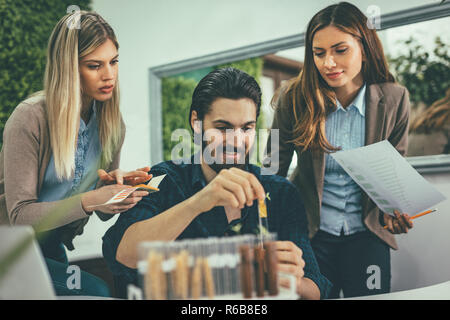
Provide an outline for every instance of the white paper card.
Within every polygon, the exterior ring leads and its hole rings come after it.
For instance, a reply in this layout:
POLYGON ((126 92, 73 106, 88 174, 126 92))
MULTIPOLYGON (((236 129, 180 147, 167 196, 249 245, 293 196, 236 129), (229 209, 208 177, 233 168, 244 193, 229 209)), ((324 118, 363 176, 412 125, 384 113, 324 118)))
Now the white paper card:
POLYGON ((159 185, 164 178, 165 178, 166 174, 165 174, 155 177, 152 178, 147 185, 154 188, 158 188, 159 185))
MULTIPOLYGON (((102 204, 90 206, 88 208, 100 207, 101 206, 122 202, 124 200, 132 193, 136 190, 142 190, 146 191, 150 193, 158 192, 158 190, 150 190, 146 188, 134 187, 130 187, 123 190, 122 190, 106 202, 102 204)), ((158 188, 159 185, 166 175, 166 174, 152 178, 148 184, 147 185, 154 188, 158 188)))
POLYGON ((417 214, 443 201, 447 198, 417 172, 398 152, 387 140, 355 149, 349 150, 339 151, 331 155, 349 175, 368 195, 383 212, 393 215, 394 208, 403 213, 407 213, 413 215, 417 214))

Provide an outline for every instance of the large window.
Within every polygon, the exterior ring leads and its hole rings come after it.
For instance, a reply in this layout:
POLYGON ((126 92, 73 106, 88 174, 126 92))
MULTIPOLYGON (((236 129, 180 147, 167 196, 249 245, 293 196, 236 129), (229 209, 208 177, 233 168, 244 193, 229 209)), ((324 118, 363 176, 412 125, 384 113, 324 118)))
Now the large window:
MULTIPOLYGON (((259 128, 270 128, 273 117, 273 110, 270 104, 273 94, 283 81, 296 76, 303 66, 304 48, 304 34, 297 35, 211 55, 158 67, 150 70, 152 106, 154 116, 162 120, 160 126, 154 126, 152 134, 152 162, 156 163, 168 157, 168 135, 179 126, 181 122, 187 119, 192 90, 200 78, 215 67, 228 63, 236 62, 248 67, 248 61, 254 61, 251 69, 261 86, 263 93, 262 115, 259 124, 259 128), (176 112, 176 116, 171 115, 165 118, 164 111, 167 107, 171 109, 171 113, 176 112), (180 102, 181 109, 173 103, 176 99, 180 102), (164 153, 161 147, 162 140, 165 146, 164 153), (174 84, 178 81, 179 85, 174 84)), ((444 30, 450 30, 450 3, 439 5, 431 5, 415 8, 381 17, 381 27, 378 33, 389 61, 391 70, 400 84, 404 85, 410 92, 411 108, 411 124, 427 114, 427 110, 440 104, 450 103, 444 99, 450 85, 449 79, 450 61, 448 49, 450 42, 450 34, 444 30)), ((448 149, 444 144, 448 144, 450 125, 428 132, 419 130, 411 131, 412 157, 408 159, 418 170, 450 170, 450 157, 448 149), (427 147, 418 147, 420 143, 427 147)), ((297 163, 294 157, 293 164, 297 163)), ((258 144, 264 144, 263 140, 258 144)))

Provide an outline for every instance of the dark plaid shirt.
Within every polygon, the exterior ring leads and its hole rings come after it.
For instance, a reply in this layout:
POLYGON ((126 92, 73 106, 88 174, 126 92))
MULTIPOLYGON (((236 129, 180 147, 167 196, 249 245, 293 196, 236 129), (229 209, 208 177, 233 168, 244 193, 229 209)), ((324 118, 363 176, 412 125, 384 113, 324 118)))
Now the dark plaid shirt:
MULTIPOLYGON (((103 238, 103 253, 108 265, 115 276, 116 288, 124 295, 127 284, 132 283, 137 284, 137 270, 128 268, 116 260, 116 251, 123 236, 128 227, 137 222, 151 218, 186 200, 205 187, 206 183, 200 164, 185 163, 177 165, 169 160, 152 167, 151 174, 155 177, 163 174, 167 174, 159 186, 160 191, 146 196, 134 207, 128 211, 121 214, 115 224, 108 230, 103 238)), ((277 233, 277 240, 289 240, 295 243, 303 252, 303 258, 305 262, 304 272, 306 277, 314 281, 320 290, 322 300, 327 297, 332 284, 321 274, 308 238, 306 214, 300 194, 294 185, 284 178, 277 175, 261 175, 259 166, 248 165, 246 170, 255 175, 262 185, 266 193, 270 193, 270 200, 266 199, 269 232, 277 233)), ((253 233, 257 232, 259 223, 256 199, 251 207, 244 207, 241 212, 241 218, 228 223, 226 215, 223 207, 217 207, 196 217, 177 239, 216 237, 226 236, 234 233, 236 223, 241 225, 239 234, 253 233)))

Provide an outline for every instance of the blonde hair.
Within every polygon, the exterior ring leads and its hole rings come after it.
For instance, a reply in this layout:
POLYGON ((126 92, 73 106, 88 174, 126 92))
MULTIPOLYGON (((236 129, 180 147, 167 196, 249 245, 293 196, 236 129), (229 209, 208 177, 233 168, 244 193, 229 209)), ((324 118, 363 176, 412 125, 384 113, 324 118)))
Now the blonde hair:
MULTIPOLYGON (((68 14, 59 21, 53 30, 48 43, 47 58, 44 80, 44 90, 50 137, 50 141, 54 159, 56 174, 60 180, 71 178, 75 165, 75 155, 82 103, 82 91, 79 70, 79 62, 85 56, 89 54, 109 39, 119 48, 118 42, 112 29, 104 19, 99 14, 83 11, 68 14)), ((122 121, 119 105, 119 97, 118 80, 113 90, 112 98, 104 102, 96 101, 100 143, 102 149, 100 163, 100 167, 107 167, 112 161, 113 156, 117 149, 122 133, 121 125, 122 121)))

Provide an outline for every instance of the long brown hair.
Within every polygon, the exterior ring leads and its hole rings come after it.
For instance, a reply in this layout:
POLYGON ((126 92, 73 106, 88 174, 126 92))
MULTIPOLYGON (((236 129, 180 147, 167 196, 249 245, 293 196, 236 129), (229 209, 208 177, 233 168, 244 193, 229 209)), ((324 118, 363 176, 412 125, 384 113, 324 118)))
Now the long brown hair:
POLYGON ((327 141, 325 130, 325 124, 327 115, 336 109, 336 96, 333 90, 320 75, 315 65, 313 56, 312 43, 316 32, 328 26, 333 26, 355 37, 362 42, 364 60, 362 66, 362 74, 366 85, 385 82, 395 82, 394 78, 389 71, 388 66, 381 43, 375 31, 367 26, 367 17, 355 6, 345 1, 335 5, 331 5, 320 11, 312 18, 308 25, 305 37, 305 55, 303 69, 297 77, 289 81, 285 92, 292 104, 295 123, 293 130, 294 139, 290 142, 297 146, 301 147, 303 151, 310 149, 319 149, 329 153, 338 150, 327 141))
POLYGON ((410 132, 425 133, 429 133, 434 130, 438 130, 442 129, 445 125, 450 125, 450 88, 447 89, 445 97, 433 103, 426 111, 416 118, 410 128, 410 132))

